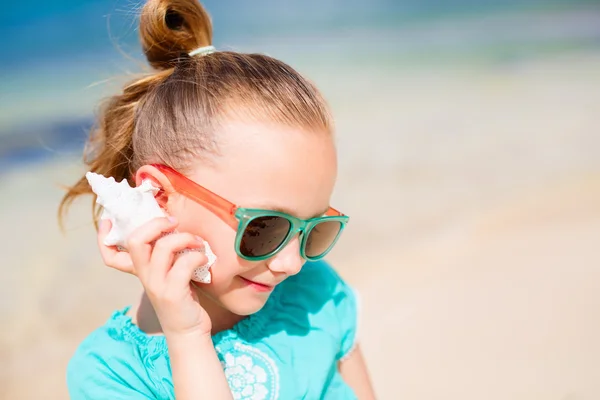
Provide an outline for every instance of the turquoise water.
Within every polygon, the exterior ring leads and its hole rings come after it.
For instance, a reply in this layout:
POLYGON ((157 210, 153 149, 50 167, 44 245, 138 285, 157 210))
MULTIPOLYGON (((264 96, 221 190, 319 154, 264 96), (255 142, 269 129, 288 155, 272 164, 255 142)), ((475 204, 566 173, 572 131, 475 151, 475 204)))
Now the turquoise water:
MULTIPOLYGON (((486 63, 504 63, 545 53, 600 46, 600 2, 564 0, 506 0, 502 2, 487 0, 375 0, 366 2, 362 0, 307 0, 300 2, 282 2, 278 0, 212 0, 203 2, 212 15, 215 28, 215 44, 220 48, 263 52, 276 56, 309 73, 323 69, 360 68, 361 64, 374 64, 391 74, 399 66, 441 65, 449 62, 486 63)), ((91 120, 91 115, 98 100, 118 89, 120 80, 112 78, 141 68, 136 62, 142 59, 137 37, 136 10, 141 3, 129 0, 64 0, 41 2, 28 0, 12 3, 0 16, 0 33, 5 40, 0 55, 0 165, 55 155, 66 149, 80 148, 91 120)))
MULTIPOLYGON (((1 36, 15 38, 7 43, 0 58, 0 70, 12 69, 28 62, 36 63, 71 57, 78 58, 87 53, 104 53, 114 47, 115 42, 128 48, 137 48, 134 12, 138 6, 136 2, 123 0, 113 1, 90 0, 86 1, 61 0, 41 3, 29 1, 13 3, 8 12, 0 17, 1 36)), ((279 1, 236 1, 232 0, 218 1, 204 1, 211 13, 215 27, 215 40, 217 44, 230 43, 240 43, 252 36, 282 32, 302 34, 322 27, 367 25, 399 17, 405 13, 395 2, 381 1, 364 2, 352 0, 346 1, 328 1, 326 6, 319 1, 287 2, 285 6, 279 1)))
MULTIPOLYGON (((598 1, 586 0, 463 0, 412 0, 408 1, 386 0, 330 0, 326 2, 319 0, 305 0, 301 2, 282 2, 278 0, 208 0, 203 2, 211 13, 215 27, 215 40, 217 44, 232 43, 240 44, 255 36, 286 34, 301 35, 313 32, 336 31, 369 27, 381 27, 397 28, 415 21, 447 16, 474 15, 486 15, 513 10, 572 8, 577 6, 598 4, 598 1)), ((0 36, 11 39, 3 41, 3 50, 0 54, 0 71, 5 72, 20 68, 27 63, 39 64, 72 58, 79 59, 85 55, 111 52, 116 42, 129 49, 137 49, 137 33, 135 29, 135 11, 141 3, 130 0, 57 0, 44 2, 26 0, 11 3, 0 15, 0 36)))

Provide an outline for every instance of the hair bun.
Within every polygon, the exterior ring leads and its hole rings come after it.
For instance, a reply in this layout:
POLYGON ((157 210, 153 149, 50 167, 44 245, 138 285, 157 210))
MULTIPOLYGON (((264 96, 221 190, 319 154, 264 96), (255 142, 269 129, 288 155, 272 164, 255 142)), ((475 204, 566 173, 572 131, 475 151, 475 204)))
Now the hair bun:
POLYGON ((148 61, 152 67, 161 70, 173 67, 177 59, 198 47, 210 45, 212 41, 212 25, 209 14, 197 0, 149 0, 143 7, 140 18, 140 35, 142 47, 148 61))

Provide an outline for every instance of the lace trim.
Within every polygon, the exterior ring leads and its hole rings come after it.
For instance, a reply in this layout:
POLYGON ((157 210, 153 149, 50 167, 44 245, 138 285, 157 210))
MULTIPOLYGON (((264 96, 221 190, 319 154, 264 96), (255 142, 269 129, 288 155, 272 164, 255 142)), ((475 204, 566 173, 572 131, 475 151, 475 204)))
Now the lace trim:
MULTIPOLYGON (((145 350, 149 356, 169 355, 165 335, 148 335, 132 322, 132 318, 127 314, 132 306, 128 306, 120 310, 115 311, 106 323, 107 327, 112 333, 116 337, 135 344, 140 348, 145 350)), ((231 329, 219 332, 211 337, 215 345, 227 342, 232 342, 240 337, 251 340, 254 338, 261 337, 269 321, 269 316, 273 309, 278 304, 279 300, 280 287, 278 286, 271 295, 264 307, 256 313, 248 316, 239 322, 231 329)))

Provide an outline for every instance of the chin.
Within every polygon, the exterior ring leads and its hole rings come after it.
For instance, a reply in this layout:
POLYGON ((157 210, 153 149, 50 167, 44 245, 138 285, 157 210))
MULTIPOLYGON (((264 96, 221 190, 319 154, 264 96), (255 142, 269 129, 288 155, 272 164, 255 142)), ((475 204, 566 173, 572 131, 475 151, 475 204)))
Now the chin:
POLYGON ((241 298, 234 302, 228 302, 229 304, 223 304, 229 311, 237 315, 242 316, 247 316, 255 313, 259 311, 263 308, 266 303, 267 298, 257 298, 253 296, 245 297, 241 298))

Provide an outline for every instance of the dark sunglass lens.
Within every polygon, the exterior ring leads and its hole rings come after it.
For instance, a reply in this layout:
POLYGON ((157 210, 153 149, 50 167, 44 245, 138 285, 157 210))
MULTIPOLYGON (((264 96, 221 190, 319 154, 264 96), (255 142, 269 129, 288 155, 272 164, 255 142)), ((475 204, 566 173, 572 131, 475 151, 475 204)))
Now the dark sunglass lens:
POLYGON ((319 257, 328 250, 337 237, 340 231, 342 226, 339 221, 327 221, 319 223, 313 227, 306 239, 306 244, 305 251, 306 257, 311 258, 319 257))
POLYGON ((243 255, 249 257, 260 257, 268 254, 277 249, 286 238, 290 230, 291 226, 290 222, 286 219, 278 216, 266 216, 256 218, 249 222, 243 234, 240 246, 240 250, 243 255))

